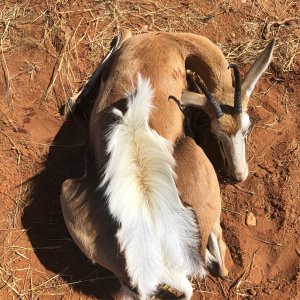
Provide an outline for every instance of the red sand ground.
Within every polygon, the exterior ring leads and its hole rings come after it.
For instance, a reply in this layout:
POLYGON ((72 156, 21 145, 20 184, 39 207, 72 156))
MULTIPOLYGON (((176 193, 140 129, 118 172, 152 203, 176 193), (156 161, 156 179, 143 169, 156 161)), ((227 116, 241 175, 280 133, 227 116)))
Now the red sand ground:
MULTIPOLYGON (((119 286, 115 278, 107 271, 91 264, 77 248, 68 234, 62 216, 59 200, 60 187, 63 179, 80 176, 83 165, 84 136, 82 127, 71 117, 66 121, 59 113, 59 108, 92 71, 104 54, 97 47, 93 48, 88 39, 107 27, 112 35, 112 31, 125 26, 135 31, 156 30, 188 31, 205 35, 224 47, 250 38, 249 27, 261 24, 253 39, 262 39, 263 24, 295 16, 300 7, 296 1, 275 1, 271 4, 265 1, 212 1, 204 5, 195 1, 166 1, 160 2, 140 1, 134 5, 129 2, 106 1, 99 7, 98 1, 90 1, 60 4, 33 1, 21 3, 11 1, 1 6, 1 41, 0 96, 0 156, 1 160, 0 177, 0 299, 85 299, 89 298, 110 299, 119 286), (51 80, 58 73, 53 90, 45 100, 44 95, 51 80), (145 19, 138 17, 145 7, 149 12, 145 19), (110 13, 105 19, 100 19, 106 12, 110 13), (72 67, 68 67, 67 56, 72 67)), ((243 183, 230 184, 222 174, 220 158, 215 140, 211 137, 201 142, 204 149, 215 149, 208 152, 219 173, 224 207, 222 218, 225 239, 231 253, 232 261, 229 279, 222 280, 209 276, 200 285, 200 291, 194 299, 297 299, 299 288, 300 217, 299 212, 300 173, 299 124, 300 64, 298 47, 291 66, 285 61, 286 72, 282 71, 282 52, 275 52, 275 59, 268 71, 260 81, 249 104, 249 110, 253 124, 249 134, 247 152, 250 170, 249 178, 243 183), (253 227, 245 225, 245 214, 252 211, 257 219, 257 225, 253 227)), ((300 40, 299 19, 270 29, 271 34, 277 35, 277 43, 283 47, 283 53, 298 45, 300 40), (294 36, 293 42, 284 47, 287 38, 287 34, 294 36)), ((110 37, 103 44, 108 47, 110 37)), ((243 73, 250 67, 246 63, 243 73)))

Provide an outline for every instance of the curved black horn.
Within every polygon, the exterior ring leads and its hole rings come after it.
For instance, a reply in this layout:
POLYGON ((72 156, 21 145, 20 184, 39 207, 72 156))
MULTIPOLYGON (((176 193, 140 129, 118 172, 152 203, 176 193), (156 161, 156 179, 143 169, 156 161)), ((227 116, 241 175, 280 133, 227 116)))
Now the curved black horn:
POLYGON ((206 97, 207 99, 212 105, 215 110, 217 120, 223 116, 223 114, 222 110, 219 104, 214 97, 208 90, 204 83, 199 79, 199 76, 196 76, 195 81, 196 83, 202 91, 206 97))
POLYGON ((235 82, 235 86, 234 105, 234 112, 237 114, 241 114, 242 112, 242 108, 241 89, 241 81, 239 72, 238 67, 236 64, 229 64, 228 68, 229 68, 233 69, 234 73, 235 82))

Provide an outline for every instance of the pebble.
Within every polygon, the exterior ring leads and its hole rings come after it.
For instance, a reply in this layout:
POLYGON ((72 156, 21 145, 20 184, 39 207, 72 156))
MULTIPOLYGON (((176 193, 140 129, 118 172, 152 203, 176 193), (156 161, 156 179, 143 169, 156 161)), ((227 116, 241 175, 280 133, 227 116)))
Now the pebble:
POLYGON ((255 289, 252 288, 247 291, 251 296, 255 296, 256 294, 256 293, 255 289))
POLYGON ((270 295, 271 293, 269 289, 268 288, 264 288, 261 290, 265 293, 270 295))
POLYGON ((146 25, 142 26, 142 31, 148 31, 149 29, 149 25, 146 25))
POLYGON ((256 226, 257 224, 255 215, 251 212, 248 212, 246 215, 246 225, 251 226, 256 226))

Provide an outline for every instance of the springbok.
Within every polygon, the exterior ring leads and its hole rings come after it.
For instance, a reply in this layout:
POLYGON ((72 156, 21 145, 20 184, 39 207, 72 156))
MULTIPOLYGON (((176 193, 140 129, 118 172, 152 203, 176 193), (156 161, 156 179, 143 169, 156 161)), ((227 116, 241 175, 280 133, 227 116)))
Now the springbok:
MULTIPOLYGON (((186 85, 186 67, 201 76, 209 90, 232 93, 233 87, 226 84, 231 80, 231 72, 227 69, 228 65, 220 50, 206 38, 192 34, 158 33, 149 33, 131 37, 125 41, 121 47, 110 56, 105 67, 101 72, 102 86, 90 117, 89 128, 89 150, 87 154, 86 173, 82 179, 72 179, 65 181, 62 188, 61 201, 67 226, 76 243, 89 258, 112 271, 124 285, 134 287, 143 300, 156 292, 160 284, 165 283, 183 292, 188 300, 192 294, 192 287, 187 277, 204 273, 202 258, 217 262, 220 275, 226 275, 227 271, 224 265, 225 245, 222 241, 222 232, 219 224, 220 198, 217 179, 212 167, 203 153, 190 139, 184 137, 183 122, 183 114, 174 101, 170 101, 170 96, 181 100, 183 104, 204 104, 199 101, 188 102, 181 94, 186 85), (175 171, 178 176, 177 185, 175 171)), ((201 98, 216 120, 220 120, 214 101, 208 98, 201 98)))
MULTIPOLYGON (((247 111, 249 99, 258 80, 271 62, 275 42, 274 38, 258 57, 246 75, 242 83, 237 66, 233 64, 229 65, 222 53, 217 47, 204 37, 199 37, 197 42, 193 41, 195 36, 187 36, 183 34, 168 34, 148 33, 134 38, 141 40, 141 45, 137 45, 136 53, 148 48, 151 56, 152 43, 161 43, 160 48, 172 51, 174 59, 173 78, 183 77, 183 92, 178 98, 182 105, 192 105, 200 107, 209 115, 211 122, 211 131, 217 138, 228 175, 238 181, 244 181, 248 175, 248 165, 246 159, 246 143, 247 133, 251 123, 247 111), (204 82, 196 80, 203 94, 186 91, 187 85, 184 77, 186 73, 182 69, 183 63, 190 70, 194 71, 204 82), (235 87, 233 87, 231 73, 228 67, 234 70, 235 87)), ((84 100, 82 107, 86 112, 86 102, 94 104, 101 83, 104 70, 104 66, 113 64, 114 58, 109 56, 121 46, 123 42, 131 36, 131 31, 125 30, 108 56, 109 57, 95 72, 85 87, 84 92, 80 91, 73 99, 73 102, 79 94, 79 100, 84 100), (86 101, 88 93, 91 101, 86 101)), ((127 74, 120 88, 127 86, 130 75, 136 73, 137 66, 128 65, 131 54, 124 58, 123 64, 127 67, 127 74)), ((177 136, 179 124, 177 123, 175 136, 177 136)), ((91 107, 86 115, 90 115, 91 107)), ((170 65, 171 58, 166 58, 169 62, 170 65)), ((104 105, 110 101, 103 101, 104 105)), ((174 136, 170 139, 174 142, 174 136)), ((158 55, 156 54, 152 60, 158 55)))

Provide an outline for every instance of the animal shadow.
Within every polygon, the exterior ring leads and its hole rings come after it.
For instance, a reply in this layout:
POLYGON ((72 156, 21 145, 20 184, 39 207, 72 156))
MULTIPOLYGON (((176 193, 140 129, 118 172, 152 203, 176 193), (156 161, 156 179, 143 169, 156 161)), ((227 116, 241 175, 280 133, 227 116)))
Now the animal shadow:
POLYGON ((224 168, 224 163, 222 157, 217 140, 211 132, 210 129, 210 119, 208 115, 202 110, 194 107, 190 107, 187 113, 188 115, 190 132, 192 137, 194 138, 196 142, 203 150, 213 165, 220 181, 226 179, 226 183, 229 180, 225 173, 224 168))
POLYGON ((31 179, 31 192, 29 196, 28 203, 24 210, 22 221, 23 227, 27 229, 27 233, 35 253, 37 257, 46 269, 58 274, 64 280, 71 285, 73 289, 88 296, 99 299, 113 299, 112 297, 119 288, 119 283, 112 273, 105 269, 91 263, 79 249, 73 241, 67 230, 63 217, 60 202, 60 192, 63 181, 69 178, 74 178, 82 176, 84 172, 84 158, 86 139, 86 131, 83 125, 74 116, 70 115, 60 129, 54 139, 45 163, 45 168, 42 173, 31 179))
MULTIPOLYGON (((63 217, 60 202, 60 192, 63 181, 69 178, 77 178, 82 176, 84 172, 85 153, 87 138, 86 129, 87 121, 80 116, 70 114, 54 138, 48 154, 45 160, 45 168, 40 174, 31 179, 31 192, 28 198, 28 203, 23 212, 22 221, 23 226, 26 230, 36 256, 45 268, 57 274, 66 282, 70 284, 75 291, 97 299, 112 299, 119 288, 119 283, 112 273, 98 265, 93 265, 79 249, 73 241, 66 227, 63 217)), ((207 116, 200 114, 199 110, 192 112, 193 124, 197 124, 193 129, 197 143, 202 147, 213 164, 216 170, 222 169, 223 164, 218 145, 215 139, 209 131, 209 120, 207 116)))

